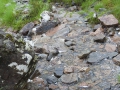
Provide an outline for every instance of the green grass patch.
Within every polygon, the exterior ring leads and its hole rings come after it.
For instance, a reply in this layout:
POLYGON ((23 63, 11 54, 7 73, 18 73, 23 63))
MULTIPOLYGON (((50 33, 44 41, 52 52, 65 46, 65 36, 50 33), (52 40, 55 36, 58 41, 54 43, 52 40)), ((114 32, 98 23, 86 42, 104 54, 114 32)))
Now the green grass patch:
POLYGON ((26 7, 30 9, 29 13, 27 14, 23 14, 22 11, 24 10, 18 9, 16 11, 16 7, 17 7, 15 2, 12 1, 14 0, 1 0, 0 7, 0 18, 1 26, 13 27, 14 29, 18 31, 19 30, 27 23, 32 21, 37 20, 40 18, 40 13, 45 10, 48 10, 49 8, 49 4, 47 3, 43 3, 42 0, 30 0, 29 5, 30 6, 23 6, 22 8, 26 7))

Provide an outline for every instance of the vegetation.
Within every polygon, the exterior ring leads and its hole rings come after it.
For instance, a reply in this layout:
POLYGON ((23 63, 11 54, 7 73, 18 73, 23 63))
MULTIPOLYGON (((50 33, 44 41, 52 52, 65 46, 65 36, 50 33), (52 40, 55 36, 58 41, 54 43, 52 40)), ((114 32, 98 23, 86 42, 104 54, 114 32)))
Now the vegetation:
POLYGON ((44 3, 40 0, 30 0, 29 4, 30 4, 29 6, 25 5, 21 7, 23 8, 27 8, 26 7, 31 11, 27 14, 22 13, 22 10, 18 8, 17 7, 16 2, 13 2, 13 0, 1 0, 0 7, 0 20, 1 24, 0 25, 4 26, 8 26, 9 28, 9 26, 14 28, 14 29, 18 30, 22 27, 27 23, 32 21, 37 20, 40 18, 40 13, 45 10, 48 10, 49 8, 49 7, 48 3, 44 3))
POLYGON ((120 83, 120 75, 117 76, 118 83, 120 83))
POLYGON ((114 14, 119 21, 120 21, 120 0, 47 0, 47 2, 45 3, 42 2, 45 0, 30 0, 29 4, 31 5, 27 6, 23 6, 22 8, 28 7, 27 8, 31 11, 27 14, 23 14, 21 9, 16 9, 17 6, 15 2, 12 1, 14 0, 1 0, 0 7, 0 25, 5 26, 12 27, 17 30, 20 30, 21 27, 27 23, 32 21, 37 20, 40 18, 40 13, 44 10, 48 10, 50 5, 48 4, 51 2, 62 2, 66 4, 72 5, 72 3, 76 3, 76 4, 81 6, 79 7, 83 10, 80 10, 80 14, 86 14, 86 18, 88 18, 91 23, 96 23, 99 21, 95 18, 93 18, 94 13, 95 13, 99 16, 101 16, 101 15, 110 13, 114 14))

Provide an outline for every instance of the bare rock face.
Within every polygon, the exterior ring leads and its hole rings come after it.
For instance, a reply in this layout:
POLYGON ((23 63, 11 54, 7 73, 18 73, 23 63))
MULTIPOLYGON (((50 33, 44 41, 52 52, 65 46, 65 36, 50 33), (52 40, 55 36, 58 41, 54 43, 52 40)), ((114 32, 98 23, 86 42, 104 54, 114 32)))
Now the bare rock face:
POLYGON ((118 25, 118 20, 111 14, 109 15, 102 16, 98 18, 103 24, 103 25, 107 26, 111 26, 118 25))
POLYGON ((22 41, 18 41, 20 40, 19 35, 15 37, 14 35, 7 33, 3 32, 5 31, 0 30, 0 90, 2 86, 2 90, 22 90, 22 89, 25 84, 27 80, 27 77, 31 74, 30 72, 33 70, 30 70, 31 66, 31 65, 29 66, 30 63, 34 63, 30 61, 32 61, 34 56, 33 52, 29 51, 25 51, 24 53, 24 51, 21 47, 25 45, 21 43, 25 43, 22 41), (27 72, 29 72, 29 74, 28 76, 27 72))

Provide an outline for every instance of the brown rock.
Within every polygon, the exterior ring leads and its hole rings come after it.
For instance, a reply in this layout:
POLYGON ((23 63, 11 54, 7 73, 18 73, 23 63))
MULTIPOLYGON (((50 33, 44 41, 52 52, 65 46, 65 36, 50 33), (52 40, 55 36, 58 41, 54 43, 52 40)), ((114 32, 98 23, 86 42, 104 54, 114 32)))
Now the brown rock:
POLYGON ((113 62, 117 65, 120 66, 120 54, 118 55, 117 56, 113 58, 113 62))
POLYGON ((65 75, 67 73, 72 73, 73 72, 73 68, 71 67, 65 67, 64 70, 65 75))
POLYGON ((116 45, 114 45, 107 43, 105 46, 105 50, 108 52, 114 52, 116 49, 116 45))
POLYGON ((103 25, 108 26, 113 26, 118 24, 118 20, 111 14, 109 15, 102 16, 98 18, 103 24, 103 25))
POLYGON ((102 28, 98 28, 95 32, 91 32, 90 35, 93 36, 99 35, 99 34, 103 32, 103 29, 102 28))
POLYGON ((119 43, 120 41, 120 37, 118 36, 115 36, 111 37, 111 40, 116 43, 119 43))
POLYGON ((50 84, 49 86, 49 90, 54 90, 58 88, 58 86, 53 84, 50 84))

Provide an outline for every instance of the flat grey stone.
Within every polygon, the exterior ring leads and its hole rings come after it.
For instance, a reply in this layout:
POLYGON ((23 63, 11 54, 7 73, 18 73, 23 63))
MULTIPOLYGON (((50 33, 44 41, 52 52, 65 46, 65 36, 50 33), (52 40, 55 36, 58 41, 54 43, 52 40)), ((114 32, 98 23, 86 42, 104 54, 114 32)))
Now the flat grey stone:
POLYGON ((78 77, 77 73, 72 73, 70 74, 65 74, 61 76, 61 81, 64 83, 68 84, 78 82, 78 77))

